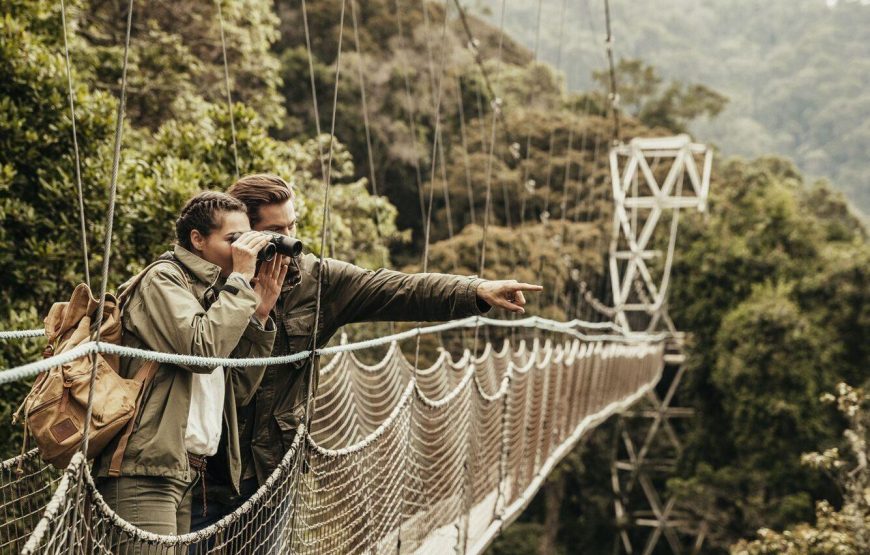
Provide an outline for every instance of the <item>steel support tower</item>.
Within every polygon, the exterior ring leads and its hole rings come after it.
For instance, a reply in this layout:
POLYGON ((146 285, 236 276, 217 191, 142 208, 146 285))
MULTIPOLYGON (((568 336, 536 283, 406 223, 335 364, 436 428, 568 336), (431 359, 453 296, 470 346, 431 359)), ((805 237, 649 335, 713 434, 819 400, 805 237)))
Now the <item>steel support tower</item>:
POLYGON ((680 509, 678 500, 666 496, 666 480, 674 475, 683 450, 679 437, 681 424, 693 414, 691 409, 677 406, 678 390, 685 373, 684 335, 677 331, 667 311, 669 283, 681 210, 706 211, 713 152, 702 144, 694 143, 688 135, 656 138, 635 138, 628 143, 615 146, 610 153, 614 206, 613 228, 609 252, 610 275, 613 302, 612 317, 626 331, 666 331, 671 333, 664 361, 665 367, 660 384, 634 407, 619 417, 616 426, 611 476, 615 514, 619 531, 614 546, 616 552, 651 554, 657 552, 698 553, 703 545, 706 528, 680 509))

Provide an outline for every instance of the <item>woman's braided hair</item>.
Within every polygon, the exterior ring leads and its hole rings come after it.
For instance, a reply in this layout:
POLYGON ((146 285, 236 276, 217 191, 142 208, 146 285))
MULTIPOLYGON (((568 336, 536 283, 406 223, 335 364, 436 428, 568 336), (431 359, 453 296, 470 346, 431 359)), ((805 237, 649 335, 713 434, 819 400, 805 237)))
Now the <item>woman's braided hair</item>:
POLYGON ((246 205, 239 200, 227 194, 213 191, 203 191, 190 199, 183 208, 175 224, 177 242, 186 249, 192 250, 190 235, 193 230, 199 231, 204 237, 221 226, 221 213, 226 212, 239 212, 246 213, 246 205))

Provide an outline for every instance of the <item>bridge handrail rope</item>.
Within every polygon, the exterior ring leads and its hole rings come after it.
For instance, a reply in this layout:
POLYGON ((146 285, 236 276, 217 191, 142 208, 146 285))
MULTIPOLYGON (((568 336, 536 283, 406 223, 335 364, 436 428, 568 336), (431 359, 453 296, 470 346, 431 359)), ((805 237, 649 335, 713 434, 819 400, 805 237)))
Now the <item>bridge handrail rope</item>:
MULTIPOLYGON (((566 322, 551 321, 558 324, 591 330, 610 330, 618 334, 623 333, 623 329, 617 323, 610 321, 596 322, 574 319, 566 322)), ((45 336, 45 332, 44 328, 32 328, 34 329, 10 330, 0 331, 0 340, 12 340, 36 338, 45 336)))
POLYGON ((28 379, 43 371, 75 360, 94 353, 109 354, 139 358, 169 364, 204 366, 248 367, 263 365, 280 365, 297 362, 313 355, 326 355, 363 350, 430 334, 461 328, 478 328, 485 325, 509 328, 532 328, 563 333, 583 341, 608 341, 630 344, 664 341, 668 334, 624 334, 592 335, 577 331, 578 327, 590 329, 606 329, 611 326, 595 325, 580 321, 560 322, 535 316, 516 320, 502 320, 479 316, 473 316, 436 325, 415 328, 394 334, 357 342, 304 351, 279 357, 235 358, 208 357, 160 352, 123 346, 110 343, 91 341, 82 344, 64 353, 16 367, 0 370, 0 384, 28 379))

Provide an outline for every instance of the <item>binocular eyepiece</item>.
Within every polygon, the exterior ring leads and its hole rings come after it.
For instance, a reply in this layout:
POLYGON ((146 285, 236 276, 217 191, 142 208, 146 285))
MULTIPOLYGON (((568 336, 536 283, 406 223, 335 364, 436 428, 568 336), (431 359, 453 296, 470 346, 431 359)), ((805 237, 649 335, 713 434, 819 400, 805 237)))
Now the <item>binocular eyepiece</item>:
MULTIPOLYGON (((278 254, 291 257, 295 257, 301 254, 303 247, 302 242, 292 237, 269 231, 260 231, 269 236, 270 240, 257 254, 258 262, 271 261, 278 254)), ((231 243, 237 240, 243 234, 236 232, 229 237, 231 243)))

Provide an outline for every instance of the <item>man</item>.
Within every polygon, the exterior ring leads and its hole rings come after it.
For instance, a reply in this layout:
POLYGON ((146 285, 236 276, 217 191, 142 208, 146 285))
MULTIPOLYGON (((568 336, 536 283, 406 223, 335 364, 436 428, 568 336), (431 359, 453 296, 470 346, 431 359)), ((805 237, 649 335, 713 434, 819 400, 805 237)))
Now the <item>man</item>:
MULTIPOLYGON (((372 271, 326 257, 321 265, 318 257, 308 254, 291 261, 291 269, 273 313, 278 330, 272 356, 280 356, 310 349, 317 301, 318 276, 322 270, 321 310, 317 333, 317 348, 324 346, 343 325, 362 321, 444 321, 480 314, 494 306, 518 313, 524 313, 525 298, 522 291, 541 291, 542 287, 514 281, 491 281, 470 277, 430 273, 409 274, 383 269, 372 271)), ((222 508, 225 514, 231 511, 262 484, 279 463, 291 445, 298 425, 305 417, 307 386, 306 375, 317 381, 316 367, 312 373, 310 358, 293 364, 269 366, 253 401, 239 417, 242 452, 242 497, 227 502, 222 508)), ((297 224, 293 191, 283 179, 275 175, 262 174, 242 177, 227 192, 246 205, 252 229, 295 236, 297 224)), ((210 498, 209 514, 215 517, 221 516, 213 512, 210 498)))

